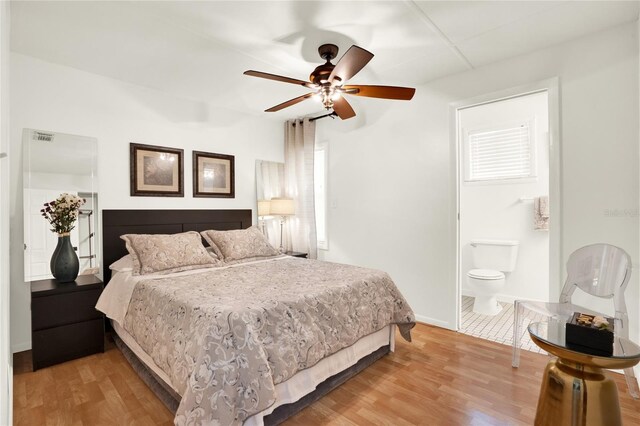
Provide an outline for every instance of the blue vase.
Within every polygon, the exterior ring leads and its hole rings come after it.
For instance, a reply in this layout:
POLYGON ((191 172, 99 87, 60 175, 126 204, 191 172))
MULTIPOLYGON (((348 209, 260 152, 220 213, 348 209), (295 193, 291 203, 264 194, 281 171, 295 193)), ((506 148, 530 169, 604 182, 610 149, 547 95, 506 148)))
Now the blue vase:
POLYGON ((67 232, 66 234, 59 234, 58 239, 58 243, 52 256, 50 265, 52 274, 57 281, 62 282, 72 282, 77 278, 79 270, 79 260, 71 243, 70 236, 67 232))

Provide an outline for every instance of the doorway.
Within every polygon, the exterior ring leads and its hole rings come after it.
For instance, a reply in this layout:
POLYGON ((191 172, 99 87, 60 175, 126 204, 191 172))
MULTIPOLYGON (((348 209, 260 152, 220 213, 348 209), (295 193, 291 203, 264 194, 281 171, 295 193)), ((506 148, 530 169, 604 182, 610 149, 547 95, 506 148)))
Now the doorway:
MULTIPOLYGON (((560 290, 559 267, 560 262, 559 231, 559 150, 557 144, 557 81, 551 80, 530 88, 520 88, 460 103, 455 106, 456 195, 458 216, 456 250, 457 280, 457 329, 464 333, 511 346, 513 337, 513 301, 517 299, 548 301, 557 299, 560 290)), ((523 348, 536 350, 537 346, 524 343, 523 348)))

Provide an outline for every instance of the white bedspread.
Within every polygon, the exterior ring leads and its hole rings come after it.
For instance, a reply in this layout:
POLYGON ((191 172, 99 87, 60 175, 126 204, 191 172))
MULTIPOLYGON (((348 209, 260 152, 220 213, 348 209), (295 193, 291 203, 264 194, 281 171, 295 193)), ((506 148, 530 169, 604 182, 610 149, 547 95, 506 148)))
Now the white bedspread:
MULTIPOLYGON (((196 274, 203 272, 202 268, 194 270, 162 275, 149 275, 133 276, 131 271, 121 272, 114 272, 110 281, 106 286, 96 305, 96 309, 102 312, 109 318, 115 321, 121 326, 124 324, 124 320, 136 284, 142 280, 146 280, 160 278, 177 277, 196 274)), ((243 265, 267 262, 275 262, 290 258, 287 256, 234 264, 216 268, 217 269, 224 269, 237 267, 243 265)))
POLYGON ((389 276, 385 272, 359 267, 286 257, 165 275, 133 277, 130 273, 116 273, 96 306, 129 333, 160 369, 165 372, 182 398, 175 420, 176 424, 239 424, 274 404, 277 396, 274 386, 363 338, 392 324, 399 324, 402 336, 410 341, 410 330, 414 323, 413 313, 389 276))

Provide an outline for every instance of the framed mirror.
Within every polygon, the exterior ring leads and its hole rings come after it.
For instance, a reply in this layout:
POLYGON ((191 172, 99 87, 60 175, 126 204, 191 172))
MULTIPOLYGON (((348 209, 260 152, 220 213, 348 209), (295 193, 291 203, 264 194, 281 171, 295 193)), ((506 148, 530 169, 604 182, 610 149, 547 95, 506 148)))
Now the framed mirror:
POLYGON ((274 198, 283 197, 285 192, 284 163, 261 160, 256 160, 256 194, 257 198, 256 202, 257 206, 258 226, 267 237, 270 243, 275 247, 279 247, 280 241, 280 227, 278 218, 270 214, 267 202, 274 198))
POLYGON ((80 214, 71 233, 71 241, 80 262, 80 274, 97 274, 99 270, 99 250, 101 245, 98 240, 99 232, 97 164, 97 138, 31 129, 24 129, 22 137, 23 141, 24 241, 24 274, 26 282, 42 279, 52 278, 50 267, 50 260, 57 243, 57 234, 51 231, 49 223, 42 217, 41 210, 46 202, 53 201, 64 193, 70 193, 86 199, 86 203, 81 207, 80 214))

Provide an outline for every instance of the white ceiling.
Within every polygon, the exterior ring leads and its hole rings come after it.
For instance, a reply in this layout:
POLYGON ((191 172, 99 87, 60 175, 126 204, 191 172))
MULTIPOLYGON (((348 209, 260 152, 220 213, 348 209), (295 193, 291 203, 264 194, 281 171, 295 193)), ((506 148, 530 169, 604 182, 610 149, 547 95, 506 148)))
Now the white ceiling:
MULTIPOLYGON (((243 71, 253 69, 307 80, 312 69, 321 63, 316 48, 322 43, 334 43, 340 47, 340 55, 354 43, 374 53, 375 57, 364 70, 352 79, 351 83, 416 86, 437 78, 529 52, 638 19, 639 1, 451 1, 433 2, 411 1, 322 1, 227 1, 101 2, 13 1, 11 7, 11 43, 13 51, 155 89, 180 97, 208 102, 215 106, 257 115, 267 108, 306 92, 302 87, 243 76, 243 71)), ((319 104, 308 101, 268 116, 279 119, 322 111, 319 104)), ((359 106, 376 100, 351 98, 357 111, 359 106)))

